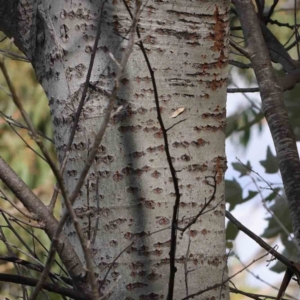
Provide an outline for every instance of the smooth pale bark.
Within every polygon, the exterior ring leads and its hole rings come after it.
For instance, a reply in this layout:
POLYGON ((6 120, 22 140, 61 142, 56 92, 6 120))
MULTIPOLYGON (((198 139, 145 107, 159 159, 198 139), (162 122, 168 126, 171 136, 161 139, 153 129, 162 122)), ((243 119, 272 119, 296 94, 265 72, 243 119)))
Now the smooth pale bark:
MULTIPOLYGON (((200 217, 194 226, 178 238, 176 259, 177 267, 174 298, 179 299, 218 283, 226 279, 225 230, 224 213, 225 207, 223 178, 226 167, 224 130, 228 49, 227 37, 228 33, 229 1, 150 1, 145 2, 140 19, 140 29, 150 62, 155 72, 162 116, 167 129, 180 120, 184 120, 168 131, 169 144, 182 195, 179 214, 180 225, 185 226, 188 218, 196 214, 213 193, 213 188, 206 183, 206 176, 216 176, 218 184, 215 198, 210 206, 212 210, 200 217), (184 107, 185 111, 176 118, 169 118, 178 107, 184 107), (185 264, 189 272, 185 275, 185 264)), ((174 201, 174 190, 168 165, 154 101, 154 93, 149 71, 140 48, 136 45, 128 63, 116 104, 116 112, 108 126, 104 139, 84 187, 74 206, 81 219, 86 236, 91 238, 98 222, 95 241, 91 246, 94 254, 95 270, 100 282, 115 257, 134 240, 144 235, 170 226, 174 201)), ((38 77, 49 99, 58 156, 61 162, 64 155, 74 117, 82 91, 97 27, 102 1, 50 1, 44 0, 38 7, 38 32, 33 62, 38 77)), ((107 94, 113 89, 116 66, 109 56, 111 52, 119 61, 127 44, 126 36, 132 21, 121 0, 105 2, 101 18, 101 34, 91 82, 97 89, 90 89, 67 163, 64 178, 69 192, 73 190, 94 138, 104 116, 108 100, 107 94)), ((127 249, 117 260, 102 289, 102 293, 112 289, 111 299, 164 299, 167 294, 169 262, 170 228, 140 240, 127 249)), ((225 286, 200 295, 198 299, 228 298, 228 292, 225 286)), ((81 257, 83 257, 73 226, 68 221, 65 232, 81 257)))

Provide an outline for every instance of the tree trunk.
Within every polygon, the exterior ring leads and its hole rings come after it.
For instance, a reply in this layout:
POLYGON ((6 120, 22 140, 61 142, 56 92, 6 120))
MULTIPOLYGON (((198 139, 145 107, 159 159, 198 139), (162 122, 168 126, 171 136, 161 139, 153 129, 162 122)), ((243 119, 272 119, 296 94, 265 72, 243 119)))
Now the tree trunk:
MULTIPOLYGON (((228 33, 229 1, 164 1, 150 0, 143 3, 139 26, 145 48, 156 80, 160 110, 167 133, 169 149, 178 180, 181 195, 177 226, 184 227, 196 215, 215 192, 214 198, 194 224, 182 234, 178 231, 174 298, 179 299, 226 280, 225 229, 224 212, 225 206, 223 177, 226 167, 224 130, 228 49, 227 37, 228 33), (174 119, 169 117, 181 106, 186 110, 174 119), (215 177, 217 183, 215 188, 211 186, 215 177)), ((155 88, 141 48, 136 44, 129 60, 115 104, 115 110, 84 186, 74 205, 86 237, 90 240, 97 277, 100 282, 116 257, 128 246, 116 261, 101 289, 101 293, 113 292, 110 299, 165 299, 168 293, 172 215, 176 196, 166 155, 163 133, 157 118, 155 103, 155 88)), ((20 18, 31 33, 20 34, 20 26, 9 27, 3 18, 0 29, 14 37, 16 43, 32 61, 38 78, 48 97, 53 123, 55 143, 59 160, 62 162, 72 126, 85 81, 98 23, 101 19, 101 33, 88 92, 71 150, 67 157, 64 179, 69 192, 73 191, 94 139, 105 115, 109 95, 113 88, 117 66, 108 53, 120 60, 127 45, 131 21, 129 14, 122 0, 96 1, 51 1, 44 0, 36 7, 28 1, 11 1, 19 4, 30 18, 20 18)), ((68 221, 64 230, 82 260, 83 254, 72 223, 68 221)), ((228 293, 225 286, 202 294, 198 299, 228 298, 228 293)), ((11 11, 7 4, 0 0, 2 15, 11 11)))

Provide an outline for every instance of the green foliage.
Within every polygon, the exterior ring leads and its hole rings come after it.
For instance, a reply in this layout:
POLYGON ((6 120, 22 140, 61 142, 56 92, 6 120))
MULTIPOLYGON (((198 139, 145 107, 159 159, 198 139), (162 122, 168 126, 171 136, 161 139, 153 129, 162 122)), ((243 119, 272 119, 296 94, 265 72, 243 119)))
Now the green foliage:
POLYGON ((236 162, 232 163, 233 169, 239 172, 240 172, 240 176, 238 177, 242 177, 248 175, 251 171, 252 168, 250 163, 248 160, 246 165, 245 165, 239 162, 235 163, 236 162))
POLYGON ((243 112, 238 112, 228 117, 227 118, 226 133, 226 137, 228 137, 238 133, 239 139, 239 144, 244 145, 242 146, 247 146, 251 136, 251 129, 253 125, 260 125, 264 117, 262 113, 261 112, 257 112, 257 108, 249 107, 242 111, 243 112))
POLYGON ((225 188, 226 200, 228 204, 229 202, 229 210, 233 210, 235 206, 243 202, 242 193, 242 189, 239 183, 234 179, 232 180, 225 180, 225 188))
MULTIPOLYGON (((27 129, 20 113, 14 104, 10 96, 6 82, 0 71, 0 111, 0 134, 1 138, 0 151, 3 158, 45 204, 49 204, 53 191, 53 187, 55 183, 53 175, 47 163, 36 154, 33 149, 38 153, 41 154, 35 142, 31 137, 27 129), (16 126, 17 123, 23 124, 23 128, 16 126)), ((48 105, 48 101, 42 89, 36 79, 34 71, 31 65, 25 62, 12 60, 5 58, 5 64, 9 72, 9 75, 15 89, 34 125, 36 129, 48 137, 52 138, 52 130, 48 105)), ((4 226, 2 229, 2 234, 11 245, 11 251, 20 258, 36 263, 35 259, 39 259, 41 262, 45 263, 47 253, 44 248, 49 248, 50 243, 48 237, 44 234, 43 230, 37 229, 32 230, 30 226, 17 222, 11 218, 5 219, 0 213, 0 225, 4 226), (19 235, 24 241, 22 242, 17 235, 19 235), (29 253, 29 249, 32 249, 33 253, 29 253)), ((29 221, 11 206, 5 199, 4 194, 8 199, 16 204, 21 210, 25 210, 19 202, 1 181, 0 183, 0 204, 1 208, 11 213, 15 216, 27 222, 29 221)), ((54 148, 52 143, 46 139, 42 139, 45 145, 53 159, 56 160, 54 148)), ((8 296, 11 300, 11 294, 18 295, 22 293, 18 285, 11 284, 9 288, 10 292, 8 296)), ((38 278, 41 273, 30 272, 25 268, 21 268, 21 275, 38 278)), ((7 40, 6 44, 1 43, 1 47, 9 51, 22 55, 15 46, 9 46, 7 40)), ((11 263, 3 264, 0 265, 5 272, 10 272, 15 273, 15 269, 11 263)), ((7 245, 2 242, 0 245, 0 254, 8 254, 7 245)), ((5 291, 3 289, 4 285, 0 285, 2 295, 5 291)), ((55 213, 58 214, 59 205, 57 205, 55 213)), ((59 270, 57 266, 53 269, 59 270)))
MULTIPOLYGON (((282 242, 285 247, 283 251, 282 250, 282 255, 283 255, 293 261, 297 261, 297 248, 294 242, 293 242, 286 237, 286 235, 281 235, 280 238, 282 242)), ((269 269, 275 272, 280 273, 286 271, 286 266, 281 263, 282 262, 277 261, 275 265, 269 269)))
MULTIPOLYGON (((248 161, 246 165, 236 162, 232 164, 233 169, 239 173, 239 179, 226 180, 226 200, 229 205, 229 210, 233 210, 236 207, 248 201, 254 200, 258 193, 263 203, 268 209, 266 221, 267 225, 261 236, 268 241, 273 241, 279 238, 284 246, 282 254, 291 260, 296 260, 296 254, 297 250, 292 238, 292 228, 289 208, 284 197, 283 187, 278 185, 267 185, 267 190, 260 187, 264 174, 260 174, 261 177, 249 174, 253 163, 248 161), (251 182, 256 181, 256 191, 248 190, 245 183, 245 187, 241 187, 241 182, 245 182, 245 178, 250 175, 251 177, 251 182)), ((266 125, 261 107, 253 101, 257 94, 247 94, 240 95, 248 100, 248 106, 237 109, 233 114, 228 117, 226 136, 240 145, 247 147, 254 134, 257 130, 261 131, 263 125, 266 125)), ((296 14, 296 21, 292 11, 279 10, 281 4, 279 3, 270 23, 268 27, 281 44, 287 47, 295 42, 294 30, 292 26, 295 22, 300 23, 300 14, 296 14), (281 26, 278 21, 285 24, 291 24, 290 28, 281 26)), ((284 103, 286 107, 290 122, 295 134, 296 140, 300 142, 300 103, 299 99, 300 91, 300 83, 291 90, 284 92, 284 103)), ((235 76, 236 72, 248 86, 252 85, 256 85, 254 75, 249 65, 249 60, 240 55, 232 55, 231 58, 235 65, 243 65, 243 68, 235 68, 230 83, 235 86, 235 76)), ((278 158, 272 152, 269 146, 266 152, 265 158, 259 162, 264 169, 265 174, 279 174, 278 158)), ((231 25, 235 29, 232 33, 232 39, 242 47, 244 46, 242 34, 239 25, 240 25, 233 8, 232 12, 231 25)), ((238 233, 237 229, 228 222, 227 231, 228 246, 231 248, 238 233)), ((277 78, 279 78, 285 75, 280 64, 273 64, 277 78)), ((285 267, 277 261, 271 270, 278 273, 284 271, 285 267)), ((297 47, 293 47, 288 52, 294 59, 298 59, 297 47)), ((265 1, 267 11, 275 1, 265 1)), ((234 48, 233 53, 237 52, 234 48)), ((284 0, 282 4, 286 3, 284 0)))
POLYGON ((232 248, 232 242, 230 242, 230 241, 235 239, 239 232, 238 228, 230 222, 229 222, 226 229, 226 238, 229 243, 230 243, 227 247, 229 248, 228 246, 230 246, 230 248, 232 248))
POLYGON ((277 157, 273 155, 271 150, 269 146, 267 148, 267 152, 266 159, 262 161, 260 161, 260 164, 265 168, 265 172, 269 174, 273 174, 278 172, 279 168, 278 161, 277 157))

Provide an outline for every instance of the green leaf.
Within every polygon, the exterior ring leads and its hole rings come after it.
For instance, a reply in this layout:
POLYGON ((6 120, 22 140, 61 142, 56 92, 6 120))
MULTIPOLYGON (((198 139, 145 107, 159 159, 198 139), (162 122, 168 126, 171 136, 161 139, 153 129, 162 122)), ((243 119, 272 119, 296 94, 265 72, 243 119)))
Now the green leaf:
POLYGON ((278 273, 284 272, 286 270, 286 266, 279 261, 278 260, 274 266, 269 269, 272 271, 278 273))
POLYGON ((229 203, 229 209, 230 211, 234 209, 236 205, 241 204, 248 201, 254 197, 259 193, 255 191, 249 191, 247 197, 243 198, 243 193, 242 189, 240 185, 236 180, 234 177, 233 180, 225 180, 225 188, 226 202, 229 203))
POLYGON ((273 190, 264 200, 266 201, 270 201, 274 200, 281 190, 281 188, 274 188, 274 192, 273 190))
POLYGON ((232 223, 230 222, 228 222, 226 230, 226 238, 227 242, 229 240, 235 240, 235 239, 239 232, 238 228, 232 223))
MULTIPOLYGON (((284 238, 283 237, 282 241, 285 247, 284 251, 281 253, 286 257, 290 259, 288 260, 296 261, 297 259, 297 250, 295 244, 291 241, 288 240, 284 238)), ((269 269, 277 273, 280 273, 286 270, 286 266, 284 265, 279 261, 277 261, 277 263, 271 268, 269 269)))
POLYGON ((292 232, 292 226, 289 209, 286 202, 282 198, 278 197, 277 199, 276 197, 275 203, 269 208, 276 217, 277 218, 271 217, 267 218, 268 223, 267 227, 262 235, 262 237, 268 238, 272 238, 275 237, 280 234, 280 235, 287 236, 287 232, 292 232))
POLYGON ((230 204, 229 209, 229 210, 233 210, 235 206, 242 203, 243 202, 242 195, 242 189, 239 183, 233 178, 233 180, 225 180, 225 188, 226 202, 230 204))
POLYGON ((248 160, 246 165, 245 165, 239 162, 232 163, 232 166, 236 171, 240 172, 240 176, 238 177, 242 177, 249 174, 250 173, 252 168, 250 163, 248 160))
POLYGON ((267 151, 267 155, 266 160, 262 161, 260 161, 260 164, 265 168, 265 172, 269 174, 272 174, 277 173, 279 168, 278 163, 278 158, 272 154, 272 153, 269 146, 268 145, 267 151))
POLYGON ((257 191, 253 191, 249 190, 248 195, 247 197, 243 199, 243 202, 249 201, 251 199, 255 197, 258 193, 257 191))
POLYGON ((246 147, 250 139, 250 134, 251 132, 249 122, 249 111, 244 111, 242 114, 242 122, 243 126, 239 128, 240 133, 241 131, 240 139, 240 143, 246 147))
POLYGON ((231 241, 226 241, 226 248, 231 249, 233 249, 233 242, 231 241))
POLYGON ((232 133, 238 130, 238 124, 236 115, 231 116, 227 117, 226 122, 226 131, 225 129, 226 138, 231 135, 232 135, 232 133))

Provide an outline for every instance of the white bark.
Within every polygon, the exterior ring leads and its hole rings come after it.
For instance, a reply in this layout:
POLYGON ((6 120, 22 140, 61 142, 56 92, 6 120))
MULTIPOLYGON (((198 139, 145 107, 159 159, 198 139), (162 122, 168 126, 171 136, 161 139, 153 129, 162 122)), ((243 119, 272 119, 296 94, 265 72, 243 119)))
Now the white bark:
MULTIPOLYGON (((203 215, 190 230, 179 236, 177 248, 177 268, 175 290, 175 300, 186 296, 184 262, 191 271, 187 275, 189 294, 223 281, 226 277, 226 272, 223 175, 226 168, 224 144, 225 109, 228 47, 227 42, 229 1, 181 1, 145 1, 140 20, 140 30, 157 82, 161 110, 166 129, 181 120, 186 119, 168 131, 170 149, 182 193, 179 220, 193 216, 198 212, 213 192, 205 180, 205 176, 212 176, 217 172, 218 183, 216 196, 210 207, 217 207, 203 215), (175 119, 169 117, 178 107, 185 107, 185 111, 175 119), (189 240, 191 244, 187 255, 189 240)), ((126 70, 116 105, 117 112, 110 123, 85 187, 75 204, 76 212, 82 216, 82 223, 87 237, 91 236, 98 217, 99 223, 95 241, 92 245, 96 272, 100 281, 114 258, 137 237, 170 226, 174 201, 174 191, 154 102, 153 87, 145 60, 139 47, 135 46, 126 70), (96 198, 97 176, 99 177, 99 211, 96 198), (89 219, 92 229, 89 234, 89 219)), ((84 82, 94 39, 102 1, 50 1, 45 0, 39 8, 46 30, 38 45, 34 64, 40 81, 48 95, 54 127, 55 141, 59 158, 62 159, 84 82)), ((132 21, 121 0, 109 0, 104 6, 100 40, 91 81, 98 89, 89 91, 89 96, 83 110, 80 123, 65 171, 65 181, 69 191, 73 190, 96 132, 105 113, 108 98, 105 94, 113 89, 116 66, 109 56, 110 51, 116 59, 120 59, 127 42, 124 38, 132 21)), ((166 297, 168 284, 170 229, 152 235, 136 243, 120 256, 108 277, 103 293, 113 288, 111 299, 162 299, 166 297)), ((225 287, 200 295, 198 299, 227 298, 227 291, 225 287)), ((82 255, 73 226, 69 222, 64 230, 76 249, 82 255)))

